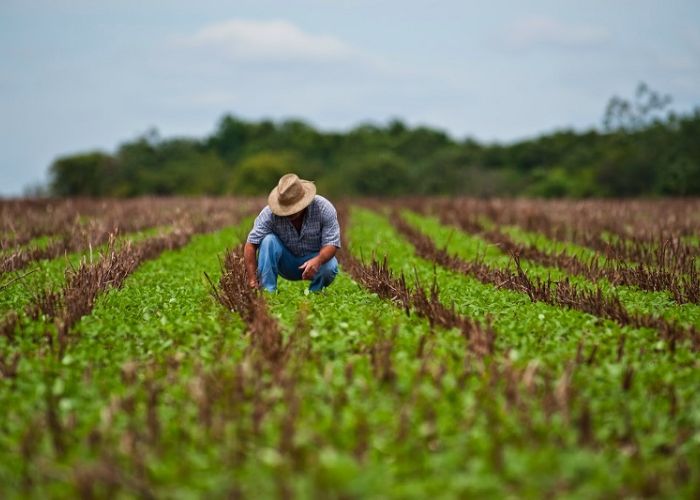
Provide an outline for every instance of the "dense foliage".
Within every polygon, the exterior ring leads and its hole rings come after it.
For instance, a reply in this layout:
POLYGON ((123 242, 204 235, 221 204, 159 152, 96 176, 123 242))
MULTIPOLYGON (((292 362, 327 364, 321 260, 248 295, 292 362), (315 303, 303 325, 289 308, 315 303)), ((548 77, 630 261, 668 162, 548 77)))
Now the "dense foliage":
POLYGON ((127 197, 143 195, 266 194, 282 174, 293 171, 305 178, 316 180, 321 190, 330 195, 394 196, 407 194, 522 195, 545 197, 625 197, 645 195, 700 195, 700 107, 685 115, 661 114, 668 100, 641 84, 632 102, 614 97, 607 106, 603 129, 583 132, 564 130, 511 144, 483 144, 471 139, 456 140, 444 132, 426 127, 410 127, 397 119, 384 126, 365 123, 344 133, 320 131, 300 120, 248 122, 231 115, 224 116, 211 136, 200 139, 161 139, 155 131, 121 145, 115 153, 89 152, 58 158, 50 167, 50 193, 59 196, 81 195, 127 197))
POLYGON ((337 204, 342 233, 341 271, 333 284, 320 294, 307 293, 308 283, 281 281, 278 294, 261 293, 248 287, 239 249, 262 200, 222 198, 149 198, 133 200, 35 200, 0 202, 0 262, 15 262, 23 249, 30 257, 0 271, 0 498, 422 498, 431 497, 697 498, 700 491, 700 362, 700 292, 697 277, 700 200, 627 201, 573 201, 448 199, 362 200, 337 204), (58 257, 31 252, 65 236, 73 243, 58 257), (103 230, 121 233, 98 247, 103 230))

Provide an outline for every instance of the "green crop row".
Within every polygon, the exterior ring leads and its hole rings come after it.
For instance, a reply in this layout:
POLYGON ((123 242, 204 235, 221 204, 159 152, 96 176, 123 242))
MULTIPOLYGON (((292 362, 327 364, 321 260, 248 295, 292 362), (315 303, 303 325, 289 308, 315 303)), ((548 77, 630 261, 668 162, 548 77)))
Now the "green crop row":
MULTIPOLYGON (((596 258, 601 264, 605 264, 608 260, 604 255, 590 248, 567 241, 560 241, 549 238, 544 234, 528 231, 518 226, 500 226, 499 229, 511 237, 515 241, 524 244, 533 244, 536 248, 554 253, 565 252, 570 255, 576 256, 584 261, 589 261, 596 258)), ((699 245, 700 239, 693 236, 681 237, 681 242, 697 247, 699 245)), ((620 237, 607 236, 607 241, 614 241, 620 237)), ((628 266, 634 266, 636 263, 627 261, 621 263, 628 266)), ((495 228, 494 223, 485 223, 485 227, 495 228)), ((695 266, 700 270, 700 260, 695 266)), ((654 245, 650 244, 654 249, 654 245)), ((605 237, 606 233, 602 235, 605 237)))
MULTIPOLYGON (((97 247, 80 252, 69 253, 64 256, 52 259, 41 259, 22 269, 4 274, 0 279, 0 286, 7 285, 0 293, 0 317, 12 309, 20 313, 25 306, 29 304, 36 294, 46 289, 57 290, 64 283, 66 270, 72 268, 77 269, 83 259, 98 258, 100 253, 107 250, 108 245, 104 244, 97 247)), ((123 235, 117 238, 118 243, 129 241, 136 242, 141 241, 151 236, 170 231, 169 227, 160 227, 123 235)))
POLYGON ((1 258, 13 253, 19 249, 29 250, 37 248, 46 248, 49 244, 54 242, 58 240, 58 237, 54 235, 48 235, 44 236, 40 236, 32 239, 28 242, 22 245, 10 247, 5 248, 0 250, 0 258, 1 258))
MULTIPOLYGON (((143 389, 128 382, 125 372, 134 371, 133 377, 140 381, 149 370, 161 374, 172 364, 182 365, 181 372, 186 373, 224 353, 239 353, 242 327, 239 320, 221 311, 212 300, 204 272, 215 278, 220 272, 218 256, 241 235, 242 226, 204 235, 195 235, 189 244, 179 250, 163 252, 158 259, 146 262, 127 278, 123 288, 99 296, 91 315, 82 318, 71 333, 72 340, 64 356, 58 359, 47 345, 36 345, 46 327, 39 322, 25 322, 16 347, 22 355, 16 378, 0 380, 0 407, 7 409, 3 419, 1 437, 0 484, 17 494, 27 481, 37 484, 31 491, 38 497, 73 496, 76 491, 75 471, 94 462, 101 452, 91 443, 90 435, 110 411, 110 405, 120 398, 141 398, 143 389), (65 452, 57 452, 53 430, 49 428, 37 437, 32 437, 32 429, 41 429, 51 407, 55 406, 63 435, 65 452)), ((116 439, 116 449, 125 429, 115 416, 115 422, 106 429, 104 439, 116 439)), ((176 403, 169 418, 177 421, 179 417, 176 403)), ((175 447, 171 451, 172 462, 180 460, 175 447)), ((14 348, 5 344, 2 351, 14 348)))
MULTIPOLYGON (((654 329, 632 329, 576 311, 531 302, 524 294, 495 288, 420 259, 382 215, 355 208, 347 231, 351 246, 342 250, 358 257, 385 256, 395 272, 404 272, 411 286, 439 286, 440 301, 481 322, 492 321, 497 341, 494 355, 476 355, 459 331, 440 329, 355 284, 342 270, 331 287, 318 294, 306 294, 307 283, 281 281, 278 294, 264 294, 269 310, 282 329, 286 355, 273 363, 260 357, 243 321, 213 300, 205 272, 216 284, 220 275, 220 255, 242 238, 251 221, 213 234, 194 236, 188 245, 142 264, 120 288, 99 296, 92 313, 74 325, 65 355, 58 358, 42 323, 24 321, 15 345, 0 337, 2 354, 21 353, 16 378, 0 378, 0 407, 8 409, 0 423, 0 497, 147 496, 173 498, 215 497, 386 498, 460 498, 474 496, 520 497, 695 496, 700 478, 700 397, 695 389, 699 366, 690 347, 680 344, 672 354, 654 329)), ((409 214, 439 244, 465 257, 481 251, 492 265, 508 266, 507 260, 475 239, 409 214)))
MULTIPOLYGON (((572 388, 589 408, 595 434, 601 447, 601 455, 615 455, 609 466, 621 467, 615 471, 630 482, 635 475, 664 471, 671 475, 678 462, 694 463, 700 452, 700 415, 696 411, 700 402, 694 388, 698 377, 698 367, 695 354, 685 347, 670 355, 656 332, 649 329, 631 329, 578 312, 530 302, 526 295, 496 288, 440 268, 415 256, 413 248, 398 235, 385 218, 365 210, 354 210, 350 237, 356 247, 355 254, 386 256, 395 271, 404 273, 410 282, 428 286, 436 279, 443 304, 454 304, 457 310, 476 318, 492 317, 497 333, 497 345, 515 363, 539 363, 562 375, 581 344, 585 356, 596 350, 595 362, 579 366, 572 377, 572 388), (625 454, 623 444, 625 435, 635 441, 634 452, 625 454), (634 374, 627 388, 624 382, 625 372, 634 374), (670 457, 664 454, 668 448, 674 449, 670 457)), ((568 442, 576 442, 576 427, 566 428, 568 442)), ((560 457, 565 464, 565 452, 560 457)))
MULTIPOLYGON (((676 320, 686 325, 700 325, 700 306, 693 304, 684 304, 680 305, 673 301, 670 293, 665 291, 655 292, 643 291, 631 286, 616 286, 605 280, 595 281, 595 286, 585 278, 571 275, 557 268, 543 266, 523 259, 522 266, 529 277, 545 280, 549 278, 555 281, 567 278, 580 289, 595 289, 597 285, 604 292, 617 294, 628 311, 659 316, 669 320, 676 320)), ((496 268, 515 270, 512 258, 500 251, 498 247, 487 242, 477 236, 467 234, 453 227, 442 225, 436 218, 423 216, 409 212, 402 212, 406 220, 432 238, 438 248, 446 248, 449 253, 466 260, 482 257, 485 263, 496 268)))

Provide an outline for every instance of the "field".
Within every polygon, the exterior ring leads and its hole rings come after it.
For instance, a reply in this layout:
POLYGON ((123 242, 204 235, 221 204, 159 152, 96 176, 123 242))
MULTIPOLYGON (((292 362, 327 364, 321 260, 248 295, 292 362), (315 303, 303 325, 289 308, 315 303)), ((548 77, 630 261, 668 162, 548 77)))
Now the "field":
POLYGON ((699 497, 700 493, 700 302, 700 200, 616 201, 550 201, 457 199, 349 200, 336 203, 343 234, 341 272, 330 288, 310 295, 303 282, 281 282, 278 294, 260 294, 246 287, 241 246, 263 199, 174 199, 0 201, 0 497, 288 498, 637 497, 699 497))

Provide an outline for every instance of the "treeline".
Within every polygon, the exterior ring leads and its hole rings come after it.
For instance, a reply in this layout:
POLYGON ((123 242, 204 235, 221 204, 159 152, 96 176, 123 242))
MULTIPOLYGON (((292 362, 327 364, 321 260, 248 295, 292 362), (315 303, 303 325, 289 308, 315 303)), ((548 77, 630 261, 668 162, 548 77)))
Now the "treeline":
POLYGON ((394 196, 403 195, 472 195, 476 196, 605 197, 700 195, 700 107, 685 115, 662 113, 670 100, 641 84, 632 101, 614 97, 608 104, 601 129, 582 132, 566 130, 511 144, 483 144, 471 139, 456 140, 443 131, 425 127, 410 127, 397 119, 385 125, 363 124, 345 133, 319 131, 301 120, 247 122, 231 115, 223 117, 213 135, 200 139, 162 139, 155 131, 121 145, 115 153, 91 152, 58 158, 50 167, 50 194, 57 196, 95 196, 184 195, 267 194, 282 174, 294 171, 304 178, 316 180, 320 192, 333 196, 344 195, 394 196))

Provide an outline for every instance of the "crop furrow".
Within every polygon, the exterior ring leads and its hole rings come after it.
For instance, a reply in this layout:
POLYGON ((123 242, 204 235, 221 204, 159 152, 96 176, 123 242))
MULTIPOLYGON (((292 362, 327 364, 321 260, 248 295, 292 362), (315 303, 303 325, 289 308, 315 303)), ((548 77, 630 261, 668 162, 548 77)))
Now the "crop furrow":
MULTIPOLYGON (((55 325, 66 311, 64 287, 36 298, 38 322, 27 320, 22 301, 2 297, 17 310, 0 321, 0 487, 0 497, 277 498, 446 497, 695 497, 698 487, 698 357, 684 341, 672 353, 654 329, 628 327, 573 309, 536 300, 538 294, 555 294, 561 272, 515 261, 494 247, 428 218, 405 213, 403 219, 451 256, 457 256, 490 279, 492 270, 507 269, 501 276, 522 289, 498 288, 422 257, 385 216, 353 207, 352 222, 338 205, 344 247, 338 254, 342 269, 331 286, 316 294, 305 293, 308 283, 282 281, 276 294, 249 289, 238 243, 251 220, 211 235, 193 236, 185 246, 145 261, 124 278, 129 263, 116 263, 76 281, 75 290, 98 288, 90 313, 73 324, 63 356, 55 356, 55 325)), ((672 305, 666 293, 651 294, 620 288, 615 291, 629 311, 664 312, 692 324, 700 307, 672 305)), ((561 292, 573 302, 594 300, 577 296, 590 284, 572 276, 573 289, 561 292)), ((24 286, 34 290, 38 271, 4 289, 17 297, 24 286)), ((107 262, 126 247, 115 245, 95 255, 107 262)), ((69 281, 81 265, 74 262, 69 281)))
MULTIPOLYGON (((594 290, 597 286, 605 291, 618 295, 623 304, 629 311, 661 316, 667 319, 675 320, 686 326, 700 324, 700 308, 694 304, 678 304, 668 291, 651 292, 640 290, 636 287, 612 284, 605 279, 592 283, 583 277, 568 274, 555 267, 546 267, 529 260, 522 259, 522 264, 529 277, 536 277, 545 281, 550 279, 563 281, 568 280, 580 289, 594 290)), ((491 266, 516 271, 513 259, 510 254, 504 252, 496 245, 490 244, 482 238, 457 229, 454 225, 442 225, 436 217, 422 216, 410 211, 401 211, 401 215, 406 221, 434 240, 435 245, 466 260, 472 260, 478 257, 491 266)), ((552 244, 539 236, 526 236, 524 241, 531 241, 546 248, 565 249, 576 255, 580 255, 579 251, 568 245, 552 244)))
POLYGON ((243 257, 243 245, 228 250, 225 256, 221 278, 217 288, 212 282, 212 294, 221 304, 231 311, 237 312, 245 322, 250 333, 251 345, 254 349, 261 353, 271 366, 278 370, 282 368, 284 359, 288 357, 290 344, 285 345, 277 320, 270 315, 266 302, 260 291, 248 286, 247 272, 245 268, 243 257))
MULTIPOLYGON (((503 447, 503 422, 495 413, 504 411, 517 421, 521 442, 533 440, 528 446, 533 446, 542 436, 538 430, 543 421, 534 416, 544 412, 546 427, 561 418, 567 427, 576 429, 576 446, 595 450, 595 455, 605 449, 618 453, 630 450, 637 454, 639 440, 644 433, 644 425, 632 422, 625 401, 632 390, 640 390, 638 375, 630 365, 637 354, 625 348, 623 332, 617 348, 617 358, 596 354, 602 346, 597 343, 605 340, 607 327, 597 323, 591 332, 585 327, 585 336, 578 339, 574 356, 560 358, 553 372, 551 365, 541 365, 539 356, 547 356, 542 344, 536 349, 537 357, 524 364, 514 365, 511 359, 511 350, 507 349, 490 358, 489 368, 479 375, 484 383, 482 387, 474 387, 480 415, 485 418, 491 431, 487 440, 493 444, 492 452, 496 467, 504 467, 502 453, 507 453, 503 447), (596 396, 603 386, 610 388, 611 381, 606 378, 611 369, 621 363, 627 364, 620 378, 620 397, 617 410, 624 413, 624 430, 611 439, 601 440, 600 436, 612 414, 597 405, 596 396), (496 411, 490 398, 495 396, 506 402, 506 407, 496 411), (590 343, 592 348, 583 349, 590 343)), ((377 252, 382 249, 382 242, 393 249, 395 237, 388 234, 383 234, 375 240, 369 239, 364 244, 378 243, 377 252)), ((682 432, 669 436, 668 447, 678 450, 682 432)), ((542 333, 544 337, 556 336, 557 326, 552 325, 542 333)), ((644 487, 659 488, 658 482, 650 480, 644 487)), ((362 217, 362 224, 372 224, 370 217, 362 217)), ((530 336, 536 332, 526 329, 523 334, 530 336)), ((387 289, 391 291, 401 288, 395 284, 387 289)), ((461 284, 451 290, 463 289, 466 284, 461 284)), ((515 321, 522 322, 525 315, 520 315, 515 321)), ((618 326, 614 334, 621 334, 618 326)), ((557 314, 558 322, 564 318, 557 314)), ((369 236, 364 230, 358 233, 369 236)), ((440 406, 442 412, 449 411, 440 406)), ((430 426, 429 420, 423 424, 430 426)), ((672 388, 669 393, 676 394, 672 388)), ((638 355, 643 356, 643 349, 638 355)))
POLYGON ((599 286, 591 290, 578 288, 568 280, 556 281, 529 278, 522 268, 519 256, 512 255, 517 272, 492 267, 477 259, 466 261, 436 247, 432 239, 413 227, 394 211, 390 218, 395 228, 409 240, 421 257, 434 261, 447 268, 476 278, 483 283, 524 293, 534 302, 539 301, 552 305, 570 308, 615 321, 622 325, 655 328, 663 339, 669 341, 670 350, 674 350, 677 341, 689 340, 695 350, 700 350, 700 333, 694 326, 686 327, 677 322, 646 314, 629 312, 616 294, 603 292, 599 286))
MULTIPOLYGON (((221 431, 229 422, 232 415, 210 404, 226 404, 236 397, 232 392, 217 393, 239 347, 240 328, 236 321, 224 320, 209 296, 201 271, 215 276, 218 267, 217 254, 238 237, 241 226, 210 234, 193 236, 188 245, 145 262, 128 277, 127 285, 117 292, 98 295, 93 312, 75 325, 71 333, 80 336, 81 342, 71 342, 64 357, 59 361, 35 349, 27 353, 20 366, 21 384, 16 390, 0 390, 0 405, 8 409, 7 421, 16 422, 13 439, 22 445, 22 460, 29 465, 26 474, 32 484, 28 491, 40 491, 56 485, 55 473, 68 470, 71 474, 61 482, 67 496, 97 494, 106 488, 124 494, 143 497, 162 487, 162 469, 152 464, 170 463, 179 468, 183 445, 194 451, 200 444, 192 444, 193 436, 202 436, 197 426, 210 437, 206 444, 211 450, 223 441, 221 431), (40 382, 63 389, 50 391, 46 398, 30 388, 40 382), (60 457, 52 457, 51 449, 43 450, 47 441, 60 457), (84 460, 85 446, 89 446, 90 460, 84 460), (172 426, 178 426, 178 435, 169 435, 172 426), (207 415, 211 418, 209 427, 204 425, 207 415)), ((210 464, 221 467, 219 457, 210 464)), ((158 496, 168 496, 166 486, 158 496)), ((7 355, 7 364, 11 369, 12 357, 7 355)), ((8 470, 0 466, 0 477, 8 470)), ((1 462, 8 456, 3 449, 1 462)))
POLYGON ((221 227, 221 222, 227 218, 226 211, 238 209, 224 204, 212 204, 202 200, 196 203, 188 202, 184 206, 187 210, 172 201, 159 201, 154 204, 153 200, 137 200, 123 205, 116 204, 108 207, 105 213, 87 223, 83 223, 79 213, 73 214, 73 220, 64 216, 58 219, 58 223, 47 233, 55 236, 54 240, 43 246, 16 247, 11 251, 0 257, 0 276, 6 273, 18 270, 37 260, 54 258, 67 253, 78 252, 107 243, 114 234, 123 233, 127 234, 161 226, 171 225, 179 227, 191 226, 195 232, 206 232, 208 227, 221 227))
MULTIPOLYGON (((391 423, 397 447, 406 448, 409 461, 419 453, 453 450, 455 454, 464 451, 454 440, 455 434, 470 434, 460 428, 461 421, 468 428, 474 425, 473 420, 485 418, 494 443, 492 453, 496 456, 495 465, 499 469, 508 445, 497 438, 507 425, 496 414, 505 414, 525 440, 537 441, 543 423, 534 421, 532 414, 542 412, 547 420, 554 419, 559 415, 579 429, 578 445, 596 447, 587 398, 576 391, 571 382, 578 366, 585 362, 580 346, 575 358, 568 363, 561 374, 536 362, 515 366, 507 356, 493 356, 493 343, 478 346, 463 335, 459 335, 466 345, 464 361, 456 364, 451 355, 439 354, 441 345, 450 335, 434 336, 423 334, 415 347, 412 340, 410 354, 406 353, 406 342, 413 334, 399 318, 395 317, 392 333, 382 331, 382 326, 376 322, 370 335, 371 341, 356 349, 369 355, 371 371, 377 385, 376 393, 369 395, 373 411, 379 410, 389 402, 393 402, 393 412, 401 417, 391 423), (474 408, 446 405, 455 389, 458 393, 474 393, 480 403, 474 408), (455 420, 445 429, 437 408, 445 415, 454 415, 455 420), (489 354, 489 362, 473 364, 472 355, 480 359, 489 354), (431 396, 425 395, 421 389, 427 384, 434 388, 431 396), (417 367, 405 364, 415 356, 420 362, 417 367), (448 380, 454 377, 459 381, 457 387, 451 386, 448 380), (407 394, 400 387, 411 387, 407 394), (417 434, 417 429, 426 429, 425 433, 417 434)), ((352 254, 348 241, 344 236, 341 260, 342 270, 355 279, 356 284, 381 298, 405 311, 415 308, 432 333, 434 326, 455 329, 455 319, 443 321, 435 313, 421 314, 422 306, 413 306, 412 293, 406 286, 404 279, 393 277, 385 264, 380 264, 374 259, 371 265, 363 266, 352 254)), ((352 452, 357 460, 368 462, 367 450, 376 437, 381 440, 387 426, 377 427, 372 417, 360 420, 352 430, 359 433, 352 452)), ((342 377, 344 383, 333 386, 335 393, 326 397, 332 401, 344 401, 341 411, 350 410, 353 396, 347 389, 357 383, 355 373, 362 366, 356 361, 346 363, 342 377)), ((318 339, 327 339, 337 345, 336 336, 347 337, 347 333, 337 324, 346 325, 356 315, 345 312, 333 312, 333 322, 317 322, 317 312, 312 310, 314 327, 324 331, 318 339)), ((315 307, 322 310, 327 297, 326 307, 332 307, 334 292, 341 294, 343 302, 365 302, 344 289, 344 283, 334 283, 328 295, 319 294, 322 305, 312 301, 315 307)), ((220 300, 228 307, 251 302, 240 295, 247 293, 243 288, 228 295, 239 299, 234 301, 220 300)), ((342 361, 336 348, 318 371, 328 374, 333 360, 342 361)), ((234 287, 246 283, 239 257, 239 274, 234 281, 234 287)), ((356 312, 366 318, 374 306, 361 306, 356 312)), ((348 219, 343 208, 339 207, 341 227, 347 226, 348 219)), ((288 294, 278 299, 274 295, 278 307, 291 298, 288 294)), ((335 281, 350 281, 341 274, 335 281)), ((366 374, 358 380, 366 381, 366 374)))
POLYGON ((659 207, 643 204, 636 206, 631 202, 625 205, 620 205, 591 202, 568 203, 519 200, 508 201, 498 200, 455 199, 451 200, 415 200, 409 206, 424 213, 428 209, 432 213, 458 221, 465 226, 479 226, 479 218, 485 218, 497 226, 516 226, 561 242, 572 242, 597 252, 609 260, 616 260, 622 263, 630 262, 669 269, 686 269, 694 265, 692 260, 700 254, 700 248, 683 240, 683 238, 697 233, 699 229, 691 216, 694 209, 692 204, 682 203, 659 207))
MULTIPOLYGON (((655 260, 656 266, 642 263, 632 265, 613 259, 602 261, 600 257, 594 256, 585 261, 579 257, 564 250, 558 252, 542 250, 533 244, 516 243, 509 235, 497 228, 487 229, 474 218, 457 216, 452 213, 440 212, 440 220, 445 224, 453 224, 468 233, 480 237, 497 246, 506 254, 517 255, 522 258, 549 267, 555 267, 571 275, 580 276, 592 281, 605 280, 616 286, 633 286, 645 291, 669 291, 677 304, 689 303, 700 304, 700 281, 694 259, 687 252, 685 257, 680 259, 661 257, 655 260)), ((678 256, 678 251, 672 252, 674 256, 678 256)))
MULTIPOLYGON (((304 388, 311 382, 305 372, 304 365, 313 361, 310 356, 311 351, 305 310, 300 310, 296 323, 285 340, 280 324, 271 314, 263 291, 249 287, 243 256, 243 243, 228 250, 222 264, 221 278, 216 286, 208 276, 212 296, 229 311, 238 313, 244 322, 249 342, 240 361, 227 373, 222 373, 222 378, 229 381, 233 394, 209 391, 199 399, 205 402, 205 415, 207 407, 219 406, 222 397, 231 400, 228 404, 235 408, 237 449, 233 459, 237 467, 247 462, 246 449, 255 446, 265 446, 296 467, 300 467, 308 453, 304 446, 298 443, 299 428, 308 428, 302 414, 304 388), (268 427, 278 428, 278 436, 271 441, 264 430, 268 427)), ((278 494, 285 497, 290 495, 292 487, 288 478, 280 477, 275 481, 278 494)))
POLYGON ((70 337, 70 330, 77 321, 90 313, 97 297, 110 289, 119 289, 127 277, 144 262, 155 258, 164 251, 180 248, 187 244, 193 235, 214 230, 224 225, 235 224, 244 214, 245 207, 240 207, 238 211, 223 217, 202 221, 196 226, 190 226, 177 229, 167 234, 154 237, 135 243, 128 241, 119 248, 112 234, 106 253, 94 262, 84 260, 78 267, 67 270, 65 283, 59 291, 46 289, 35 296, 24 310, 25 315, 33 320, 52 320, 56 327, 59 347, 59 357, 62 357, 70 337))
POLYGON ((110 289, 119 289, 127 277, 143 262, 156 257, 164 251, 181 247, 189 241, 193 233, 185 231, 176 231, 168 235, 151 238, 134 245, 128 241, 122 248, 116 249, 112 240, 105 255, 94 263, 85 262, 76 269, 68 271, 66 283, 60 292, 46 291, 38 296, 26 311, 30 318, 37 320, 43 315, 47 319, 53 319, 57 327, 60 352, 62 357, 72 326, 82 317, 89 314, 98 295, 110 289))
MULTIPOLYGON (((36 261, 30 269, 12 272, 7 274, 3 283, 0 287, 7 292, 0 294, 0 313, 5 314, 11 310, 22 311, 36 299, 39 290, 52 290, 57 291, 65 285, 67 269, 77 269, 84 261, 93 261, 95 256, 102 256, 110 247, 106 244, 99 247, 92 248, 81 252, 71 253, 55 259, 36 261)), ((129 241, 136 243, 156 235, 167 234, 154 230, 150 230, 142 232, 129 234, 129 238, 122 236, 114 238, 116 243, 119 247, 129 241)))
MULTIPOLYGON (((457 328, 469 342, 470 347, 481 356, 492 354, 494 350, 495 340, 495 333, 488 318, 485 325, 455 312, 454 303, 450 309, 440 302, 437 283, 433 282, 429 296, 419 283, 413 289, 409 288, 403 275, 397 278, 393 276, 387 265, 386 257, 381 264, 373 255, 369 266, 355 258, 349 249, 341 253, 339 260, 343 267, 353 278, 358 283, 383 298, 396 302, 409 314, 412 308, 419 316, 425 317, 430 323, 445 328, 457 328)), ((347 207, 340 207, 341 217, 345 222, 342 227, 346 226, 349 216, 347 207)), ((346 249, 350 246, 344 228, 341 232, 341 239, 346 249)))

